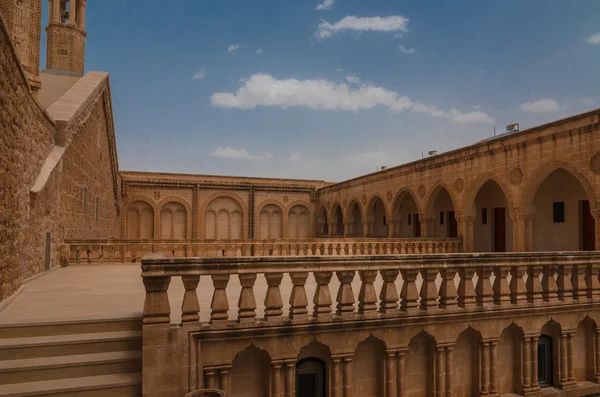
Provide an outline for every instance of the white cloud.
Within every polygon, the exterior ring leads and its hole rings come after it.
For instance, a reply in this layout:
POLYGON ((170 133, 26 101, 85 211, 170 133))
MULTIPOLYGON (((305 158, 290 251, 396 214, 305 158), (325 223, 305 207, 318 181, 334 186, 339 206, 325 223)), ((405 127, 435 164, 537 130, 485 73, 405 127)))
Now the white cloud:
POLYGON ((461 124, 474 123, 492 124, 495 120, 485 113, 479 110, 479 107, 475 106, 476 111, 470 112, 463 112, 453 109, 448 112, 438 109, 433 106, 428 106, 418 102, 412 107, 411 111, 415 112, 426 113, 434 117, 447 118, 452 122, 461 124))
POLYGON ((256 51, 256 54, 262 54, 263 52, 262 48, 259 47, 256 51))
POLYGON ((229 45, 228 48, 228 52, 232 52, 238 49, 239 49, 240 45, 238 44, 232 44, 234 45, 229 45))
POLYGON ((353 110, 370 109, 378 105, 389 107, 393 111, 401 111, 409 108, 413 105, 410 99, 395 92, 371 85, 362 85, 354 90, 346 84, 340 84, 326 80, 300 80, 294 79, 278 80, 267 74, 255 74, 250 77, 236 93, 214 93, 211 98, 213 106, 248 109, 260 106, 297 107, 307 107, 318 110, 353 110))
POLYGON ((591 33, 590 37, 585 40, 587 42, 590 44, 600 44, 600 32, 592 34, 591 33))
POLYGON ((315 10, 331 10, 335 1, 336 0, 324 0, 324 1, 316 6, 315 10))
POLYGON ((288 161, 293 162, 298 162, 302 160, 302 155, 298 152, 294 152, 289 156, 288 161))
POLYGON ((545 98, 537 101, 524 103, 520 105, 520 109, 525 112, 551 112, 559 110, 559 105, 554 99, 545 98))
POLYGON ((358 77, 353 75, 349 75, 347 76, 346 77, 346 81, 351 84, 359 84, 361 83, 361 79, 358 77))
POLYGON ((587 98, 582 98, 582 100, 581 100, 584 105, 593 105, 595 102, 594 98, 586 97, 587 98))
POLYGON ((192 75, 193 80, 200 80, 204 79, 207 75, 205 70, 203 69, 201 69, 194 73, 193 77, 192 75))
MULTIPOLYGON (((251 109, 261 106, 268 106, 284 108, 293 107, 306 107, 317 110, 350 110, 355 111, 374 108, 376 106, 384 106, 395 112, 410 110, 429 114, 435 117, 442 117, 456 123, 493 123, 493 118, 481 111, 468 112, 464 113, 454 109, 448 112, 417 102, 413 102, 408 96, 402 96, 398 93, 378 86, 355 83, 357 86, 325 80, 302 80, 292 79, 278 80, 268 74, 254 74, 248 79, 243 81, 244 85, 234 93, 219 92, 211 95, 211 102, 213 106, 230 108, 251 109)), ((346 76, 348 80, 355 76, 346 76)))
POLYGON ((260 154, 251 154, 245 148, 240 149, 236 149, 229 147, 223 147, 219 146, 218 148, 208 154, 211 156, 222 158, 240 159, 253 160, 264 160, 268 159, 272 156, 268 153, 260 154))
POLYGON ((407 54, 413 54, 415 53, 415 49, 414 48, 406 49, 404 45, 399 45, 399 48, 402 53, 407 54))
POLYGON ((363 17, 347 16, 333 24, 323 20, 318 26, 315 36, 320 40, 331 37, 334 33, 344 31, 359 31, 402 32, 407 32, 409 19, 399 15, 396 16, 380 17, 363 17))
POLYGON ((450 119, 452 122, 464 124, 469 123, 476 123, 493 124, 494 119, 485 113, 480 111, 468 112, 464 113, 454 109, 449 112, 450 119))

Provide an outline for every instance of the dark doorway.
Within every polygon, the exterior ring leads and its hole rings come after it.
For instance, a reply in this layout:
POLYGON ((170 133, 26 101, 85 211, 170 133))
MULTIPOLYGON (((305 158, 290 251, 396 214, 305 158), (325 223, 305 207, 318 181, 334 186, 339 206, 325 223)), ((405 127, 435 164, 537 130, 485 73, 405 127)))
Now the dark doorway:
POLYGON ((417 213, 418 214, 413 214, 412 218, 413 226, 413 236, 416 237, 421 237, 421 225, 419 219, 419 214, 417 213))
POLYGON ((456 238, 458 234, 457 231, 458 230, 457 226, 457 222, 455 216, 455 212, 453 211, 448 211, 447 214, 447 236, 451 238, 456 238))
POLYGON ((584 251, 591 251, 595 250, 595 221, 591 213, 589 201, 585 200, 586 201, 580 201, 580 223, 581 249, 584 251))
POLYGON ((296 397, 326 397, 326 363, 317 358, 310 357, 299 361, 296 366, 296 397))
POLYGON ((506 216, 504 207, 499 207, 494 208, 494 212, 493 225, 494 229, 493 252, 506 252, 506 216))
POLYGON ((541 387, 545 387, 552 386, 553 382, 553 366, 552 343, 552 338, 549 336, 544 334, 540 336, 538 343, 538 382, 541 387))

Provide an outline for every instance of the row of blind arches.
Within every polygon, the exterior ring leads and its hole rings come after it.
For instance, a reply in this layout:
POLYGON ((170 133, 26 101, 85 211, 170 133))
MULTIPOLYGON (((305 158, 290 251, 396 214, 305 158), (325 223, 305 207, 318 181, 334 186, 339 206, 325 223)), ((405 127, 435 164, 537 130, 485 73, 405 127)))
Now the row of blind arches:
MULTIPOLYGON (((149 203, 139 200, 129 205, 126 214, 126 222, 125 233, 127 239, 184 239, 188 238, 188 215, 186 209, 180 202, 169 202, 162 207, 160 213, 159 234, 155 234, 154 210, 149 203)), ((205 239, 216 240, 238 240, 243 238, 243 213, 241 205, 231 197, 218 197, 211 201, 205 211, 205 239)), ((281 208, 273 204, 268 204, 262 208, 259 217, 257 239, 268 240, 284 238, 283 234, 283 214, 281 208)), ((296 205, 289 210, 287 223, 288 239, 310 238, 310 217, 309 210, 304 205, 296 205)))

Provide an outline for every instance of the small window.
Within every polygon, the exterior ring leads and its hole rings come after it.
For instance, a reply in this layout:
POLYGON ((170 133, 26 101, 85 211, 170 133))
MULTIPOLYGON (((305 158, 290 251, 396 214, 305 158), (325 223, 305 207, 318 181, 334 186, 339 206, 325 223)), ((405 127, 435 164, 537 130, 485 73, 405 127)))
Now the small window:
POLYGON ((440 212, 440 225, 444 225, 444 212, 442 212, 444 211, 440 212))
POLYGON ((408 214, 408 225, 410 226, 412 223, 411 214, 408 214))
POLYGON ((563 223, 565 222, 564 203, 565 202, 554 202, 553 205, 553 219, 554 223, 563 223))
POLYGON ((85 214, 87 213, 87 187, 83 186, 82 189, 82 213, 85 214))
POLYGON ((487 208, 482 208, 481 217, 483 226, 484 225, 486 225, 488 221, 487 218, 487 208))
POLYGON ((386 217, 384 214, 383 219, 383 225, 386 225, 386 217))
POLYGON ((95 203, 95 221, 98 222, 99 218, 99 211, 100 199, 97 197, 96 196, 95 203))

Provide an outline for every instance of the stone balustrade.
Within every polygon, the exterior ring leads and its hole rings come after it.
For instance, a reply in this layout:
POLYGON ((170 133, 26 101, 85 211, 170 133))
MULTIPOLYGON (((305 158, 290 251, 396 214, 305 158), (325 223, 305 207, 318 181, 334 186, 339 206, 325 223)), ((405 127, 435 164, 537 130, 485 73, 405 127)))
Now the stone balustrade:
POLYGON ((240 242, 193 240, 66 240, 68 258, 64 258, 70 263, 136 263, 147 253, 160 253, 169 258, 204 257, 252 257, 267 256, 276 257, 299 256, 343 256, 366 255, 391 255, 453 253, 462 252, 462 240, 455 238, 373 239, 339 239, 290 240, 286 241, 248 241, 240 242))
POLYGON ((569 253, 444 254, 438 255, 323 256, 224 258, 167 258, 159 254, 149 254, 142 259, 142 276, 146 291, 143 319, 145 325, 171 323, 168 289, 172 277, 181 277, 185 290, 181 310, 182 323, 199 323, 199 310, 210 311, 210 316, 205 325, 210 324, 212 329, 222 327, 270 326, 284 324, 357 320, 441 313, 506 309, 548 305, 587 303, 600 299, 600 263, 595 253, 569 253), (200 279, 208 276, 212 281, 212 291, 201 290, 203 294, 213 294, 210 307, 200 307, 197 289, 200 279), (232 277, 238 277, 240 287, 237 311, 229 310, 228 285, 232 277), (254 288, 258 276, 266 278, 267 288, 258 295, 254 288), (282 295, 281 285, 285 277, 292 285, 288 295, 282 295), (264 298, 264 317, 257 317, 257 300, 264 298), (307 293, 307 283, 313 283, 314 296, 310 307, 307 293), (353 284, 358 272, 360 287, 357 300, 353 284), (332 279, 336 280, 336 290, 331 291, 332 279), (380 285, 379 292, 375 286, 377 278, 380 285))

